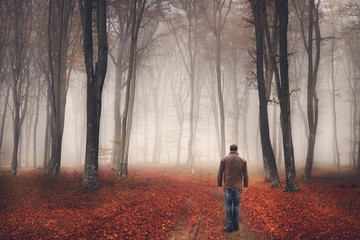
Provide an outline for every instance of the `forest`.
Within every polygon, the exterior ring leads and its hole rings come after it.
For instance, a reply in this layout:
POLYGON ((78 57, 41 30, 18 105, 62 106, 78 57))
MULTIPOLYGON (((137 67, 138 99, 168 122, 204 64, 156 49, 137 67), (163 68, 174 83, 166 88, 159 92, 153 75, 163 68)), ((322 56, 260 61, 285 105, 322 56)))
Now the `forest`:
POLYGON ((139 239, 357 239, 360 235, 360 105, 357 95, 360 89, 360 2, 355 0, 12 0, 0 0, 0 210, 0 239, 76 238, 139 239), (229 234, 224 233, 225 205, 223 193, 216 191, 216 176, 221 159, 229 153, 229 145, 238 144, 240 156, 246 159, 249 175, 249 189, 241 197, 240 231, 229 234))

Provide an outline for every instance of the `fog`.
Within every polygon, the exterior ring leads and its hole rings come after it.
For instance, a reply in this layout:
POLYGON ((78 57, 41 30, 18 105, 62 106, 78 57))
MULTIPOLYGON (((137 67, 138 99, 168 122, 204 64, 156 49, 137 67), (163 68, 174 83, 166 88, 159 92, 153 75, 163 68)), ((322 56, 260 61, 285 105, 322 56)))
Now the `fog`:
MULTIPOLYGON (((178 144, 180 140, 180 165, 187 167, 190 132, 190 111, 191 103, 189 67, 188 28, 185 11, 181 9, 181 5, 165 3, 172 8, 164 8, 162 13, 153 13, 150 5, 146 11, 139 34, 136 88, 129 152, 129 164, 147 163, 177 165, 178 144), (180 117, 183 117, 183 125, 181 129, 180 117)), ((335 85, 336 127, 341 167, 354 166, 354 148, 357 152, 359 114, 356 96, 359 86, 352 90, 353 82, 357 80, 360 68, 353 67, 358 59, 350 54, 359 54, 359 41, 355 40, 359 30, 349 32, 353 19, 339 18, 345 10, 346 4, 338 5, 336 1, 322 1, 320 7, 322 18, 320 25, 322 37, 320 62, 316 89, 319 107, 319 112, 314 159, 314 166, 334 166, 336 154, 332 107, 331 61, 333 58, 335 85), (331 58, 332 41, 335 41, 335 57, 331 58), (331 11, 335 11, 340 16, 335 20, 331 11)), ((259 102, 256 76, 254 26, 248 20, 252 15, 249 1, 234 1, 227 17, 221 37, 221 77, 225 114, 225 145, 227 154, 230 144, 236 143, 239 147, 239 154, 248 161, 249 168, 263 167, 263 160, 259 127, 259 102)), ((198 10, 199 14, 194 21, 197 21, 197 32, 193 32, 193 41, 197 42, 189 47, 196 52, 195 62, 193 158, 195 167, 205 164, 218 164, 221 158, 220 139, 220 118, 216 79, 215 50, 215 39, 206 20, 207 12, 198 10)), ((307 57, 301 37, 299 21, 290 0, 288 40, 289 56, 289 70, 292 138, 297 172, 303 173, 306 158, 308 142, 307 109, 307 57)), ((86 100, 87 88, 86 75, 82 66, 75 66, 69 77, 68 91, 66 96, 65 119, 61 153, 61 166, 84 166, 86 137, 86 100)), ((109 168, 114 158, 113 147, 119 139, 115 139, 115 121, 114 108, 115 94, 121 94, 120 111, 123 115, 125 99, 125 87, 117 92, 115 84, 119 77, 114 59, 122 46, 116 32, 120 23, 111 9, 115 6, 110 3, 108 12, 109 52, 107 71, 103 90, 99 142, 99 168, 109 168)), ((41 92, 41 96, 36 96, 35 87, 31 87, 29 101, 21 131, 18 160, 23 166, 28 165, 32 166, 34 150, 33 129, 36 112, 36 99, 40 98, 39 120, 36 132, 36 159, 38 168, 43 168, 47 102, 45 86, 41 92)), ((10 96, 9 104, 5 105, 5 93, 11 76, 9 54, 6 43, 2 69, 1 117, 7 107, 1 150, 1 166, 10 167, 13 151, 13 126, 12 117, 13 101, 10 96)), ((284 164, 280 120, 280 107, 277 100, 268 102, 269 127, 270 136, 279 171, 284 174, 284 164)), ((83 61, 82 50, 80 47, 76 60, 81 65, 83 61)), ((270 99, 276 99, 275 82, 273 85, 270 99)), ((31 77, 45 79, 44 74, 40 72, 31 77)), ((127 69, 121 73, 123 84, 126 80, 127 69)), ((79 17, 75 6, 74 18, 79 17)), ((72 25, 80 26, 75 20, 72 25)), ((31 48, 35 51, 40 44, 31 48)), ((205 5, 210 9, 212 4, 205 5)), ((125 49, 129 43, 124 43, 125 49)), ((124 59, 128 58, 125 52, 124 59)))

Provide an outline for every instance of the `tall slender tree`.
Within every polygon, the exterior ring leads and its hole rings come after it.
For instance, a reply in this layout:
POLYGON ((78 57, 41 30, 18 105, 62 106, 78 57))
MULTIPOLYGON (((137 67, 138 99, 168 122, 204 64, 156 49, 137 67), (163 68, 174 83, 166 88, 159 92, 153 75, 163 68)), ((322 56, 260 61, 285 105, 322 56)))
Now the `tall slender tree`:
POLYGON ((175 5, 185 12, 186 23, 183 24, 186 26, 187 32, 185 37, 186 41, 183 42, 179 36, 179 31, 176 26, 172 23, 171 19, 166 20, 167 24, 175 38, 179 51, 187 73, 190 79, 190 135, 188 143, 188 154, 187 163, 191 168, 193 173, 195 173, 195 168, 193 155, 194 137, 195 137, 194 130, 194 116, 195 94, 196 70, 198 38, 198 28, 197 9, 198 7, 195 0, 188 1, 186 0, 182 0, 177 4, 175 5))
POLYGON ((308 74, 307 97, 307 112, 309 131, 308 145, 306 161, 305 172, 305 180, 309 180, 311 176, 314 158, 315 145, 318 122, 318 98, 316 89, 318 69, 319 69, 320 57, 320 48, 321 38, 320 27, 319 25, 320 21, 319 12, 320 0, 318 1, 316 7, 314 1, 315 0, 309 0, 308 25, 307 37, 306 39, 305 22, 305 1, 298 1, 292 0, 298 18, 300 23, 302 37, 304 46, 306 50, 308 57, 308 74), (313 37, 314 29, 315 31, 315 48, 316 46, 315 57, 313 50, 313 37))
POLYGON ((87 82, 87 126, 86 145, 85 162, 83 180, 84 185, 87 187, 96 189, 98 186, 98 160, 99 134, 101 110, 102 91, 107 69, 108 49, 106 26, 106 0, 99 0, 95 1, 91 0, 80 0, 79 4, 83 31, 83 44, 84 58, 86 70, 87 82), (93 34, 94 34, 93 28, 94 8, 96 11, 96 15, 97 51, 94 48, 93 34), (94 58, 98 60, 94 65, 94 58), (96 57, 94 53, 98 52, 96 57))
POLYGON ((285 191, 290 192, 297 192, 300 190, 297 184, 295 167, 294 152, 293 147, 291 126, 290 115, 290 96, 289 85, 288 62, 287 40, 288 24, 288 0, 277 0, 276 5, 278 10, 280 26, 279 44, 280 60, 280 72, 281 82, 277 82, 278 89, 280 102, 281 112, 281 122, 283 142, 284 155, 285 163, 286 185, 285 191))
POLYGON ((274 187, 281 187, 276 164, 275 158, 270 139, 269 129, 268 114, 267 109, 268 99, 266 99, 265 86, 264 72, 263 57, 263 40, 264 42, 263 34, 262 9, 265 7, 262 1, 251 0, 250 2, 254 17, 255 28, 256 42, 256 74, 258 87, 259 107, 259 119, 260 129, 261 143, 263 155, 264 167, 268 164, 269 168, 269 176, 265 176, 270 178, 271 184, 274 187))
POLYGON ((69 27, 71 16, 75 6, 72 0, 62 0, 60 1, 49 1, 48 33, 48 61, 50 73, 48 80, 49 93, 48 98, 50 110, 50 125, 51 147, 50 159, 46 167, 49 174, 54 174, 58 176, 60 172, 61 158, 62 140, 65 118, 65 113, 66 99, 69 82, 67 64, 67 53, 69 42, 69 27))
POLYGON ((127 177, 128 173, 128 161, 130 138, 131 134, 133 111, 135 97, 136 77, 137 55, 137 46, 138 34, 144 11, 147 0, 136 0, 131 2, 131 30, 129 62, 128 74, 126 84, 126 88, 125 105, 124 112, 122 120, 121 153, 120 158, 120 163, 118 167, 117 172, 118 176, 123 177, 127 177))
POLYGON ((114 92, 115 90, 114 105, 114 124, 115 128, 114 131, 113 150, 112 169, 117 169, 120 163, 121 149, 121 133, 122 129, 121 110, 121 102, 123 89, 126 85, 124 80, 124 76, 129 65, 129 45, 131 34, 130 30, 131 24, 131 1, 121 1, 113 0, 108 2, 112 10, 109 14, 113 18, 110 18, 111 26, 116 34, 116 40, 114 40, 114 46, 109 48, 110 49, 109 54, 111 59, 115 66, 115 85, 114 92))
POLYGON ((9 46, 9 54, 11 67, 12 79, 11 83, 13 107, 12 110, 13 116, 13 134, 14 144, 11 165, 9 171, 14 174, 16 174, 19 166, 21 168, 21 164, 18 165, 18 153, 21 129, 24 121, 27 107, 30 83, 30 65, 26 64, 30 57, 29 45, 32 27, 31 23, 32 11, 32 1, 25 1, 15 0, 11 6, 12 30, 10 37, 12 43, 9 46))
POLYGON ((208 7, 207 1, 201 1, 200 7, 203 9, 204 15, 215 38, 216 54, 215 53, 216 70, 217 92, 218 101, 219 105, 220 119, 220 150, 221 156, 225 155, 225 120, 225 109, 224 105, 222 80, 221 69, 221 35, 223 31, 228 16, 232 5, 232 0, 214 0, 213 3, 212 9, 207 9, 208 7), (207 10, 213 11, 211 18, 207 15, 207 10))

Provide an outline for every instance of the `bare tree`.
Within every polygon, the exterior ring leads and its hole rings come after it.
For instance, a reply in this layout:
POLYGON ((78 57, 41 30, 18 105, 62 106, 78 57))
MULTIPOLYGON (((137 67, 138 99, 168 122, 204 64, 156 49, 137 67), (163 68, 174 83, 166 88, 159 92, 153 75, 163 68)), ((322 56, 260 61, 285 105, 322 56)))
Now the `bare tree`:
POLYGON ((86 147, 85 162, 83 180, 85 186, 96 189, 98 186, 98 160, 99 134, 101 110, 102 91, 107 69, 108 48, 106 26, 106 0, 98 0, 95 2, 91 0, 80 0, 79 4, 81 16, 83 32, 83 42, 84 60, 86 69, 87 83, 87 124, 86 147), (93 8, 96 8, 97 49, 97 54, 95 57, 95 50, 93 44, 93 20, 94 16, 93 12, 93 8), (94 65, 94 58, 97 60, 94 65))
MULTIPOLYGON (((289 87, 288 64, 287 38, 288 26, 288 0, 277 0, 276 3, 278 10, 280 26, 279 44, 280 60, 280 74, 281 82, 277 79, 277 87, 279 95, 281 111, 281 122, 283 142, 284 155, 285 163, 286 185, 285 191, 290 192, 297 192, 300 190, 297 184, 295 166, 294 154, 293 147, 291 126, 290 115, 290 94, 289 87)), ((275 60, 273 56, 272 58, 275 65, 275 60)))
POLYGON ((266 94, 264 74, 263 57, 263 35, 264 31, 262 25, 263 24, 262 19, 262 10, 264 10, 265 5, 261 2, 251 0, 251 7, 253 12, 254 18, 255 27, 256 43, 256 74, 258 90, 259 104, 259 116, 260 130, 261 142, 265 172, 266 174, 266 166, 268 166, 269 171, 269 175, 265 175, 265 177, 270 179, 272 187, 281 187, 276 164, 275 158, 272 147, 270 139, 269 128, 268 116, 267 109, 268 99, 266 99, 266 94))
POLYGON ((8 106, 10 93, 10 84, 5 80, 5 76, 8 75, 8 68, 6 60, 5 62, 6 56, 6 49, 9 43, 9 39, 11 27, 9 15, 7 12, 9 12, 10 5, 9 1, 1 1, 0 4, 0 88, 2 91, 0 96, 5 98, 4 101, 4 105, 2 113, 0 131, 0 152, 2 148, 5 124, 7 113, 8 106))
POLYGON ((217 91, 218 98, 219 104, 220 115, 221 145, 220 143, 221 149, 221 156, 225 156, 225 112, 223 98, 223 91, 221 75, 221 35, 223 30, 229 13, 232 5, 232 0, 227 1, 225 0, 214 0, 213 5, 212 20, 208 17, 206 5, 205 1, 201 1, 201 8, 202 8, 208 24, 213 33, 216 40, 216 53, 215 57, 216 61, 217 91))
POLYGON ((126 85, 125 107, 122 122, 121 152, 120 159, 120 163, 117 170, 118 176, 123 177, 127 177, 128 173, 128 156, 130 139, 131 133, 133 110, 135 95, 136 70, 137 60, 137 46, 138 34, 145 7, 147 0, 137 0, 131 2, 131 31, 129 63, 128 73, 126 85))
POLYGON ((298 19, 300 23, 302 37, 304 46, 306 50, 308 57, 308 77, 307 100, 307 111, 309 131, 308 146, 306 161, 305 174, 305 180, 309 180, 311 177, 314 156, 316 136, 318 121, 318 100, 316 88, 317 79, 317 75, 319 67, 320 59, 320 48, 321 36, 320 32, 319 19, 319 6, 321 1, 319 0, 315 6, 314 0, 309 0, 309 4, 308 25, 307 37, 306 39, 305 22, 305 1, 299 1, 299 2, 292 0, 298 19), (313 34, 315 28, 315 45, 316 49, 315 54, 315 63, 313 60, 313 34))
POLYGON ((113 29, 116 35, 115 36, 114 45, 109 52, 110 59, 111 59, 115 66, 115 83, 114 114, 114 124, 115 128, 114 130, 113 151, 112 168, 117 169, 120 163, 121 149, 121 132, 122 128, 121 123, 121 106, 122 90, 126 85, 124 78, 125 73, 128 68, 129 64, 129 43, 131 35, 131 5, 130 1, 110 1, 109 6, 111 6, 111 11, 109 14, 114 17, 110 21, 110 28, 113 29))
POLYGON ((186 23, 185 24, 187 31, 186 41, 183 42, 179 36, 179 31, 173 23, 171 19, 166 20, 167 24, 175 38, 180 54, 188 75, 190 79, 190 135, 188 145, 188 157, 187 161, 192 170, 192 173, 195 173, 195 169, 193 156, 194 136, 194 111, 195 99, 196 63, 197 59, 198 31, 198 24, 197 15, 196 11, 198 7, 195 0, 190 1, 181 1, 175 5, 185 12, 186 23))
POLYGON ((181 146, 183 131, 184 120, 185 116, 184 111, 184 106, 189 96, 189 89, 187 84, 182 84, 181 81, 181 74, 178 79, 180 80, 174 80, 171 84, 171 89, 173 101, 178 121, 179 127, 179 133, 177 142, 177 146, 176 163, 178 166, 180 163, 181 150, 181 146))
POLYGON ((48 59, 50 74, 48 85, 49 85, 48 99, 51 112, 50 117, 51 153, 50 160, 47 166, 48 173, 58 176, 60 172, 62 140, 64 126, 66 99, 69 82, 69 77, 71 70, 67 68, 67 53, 69 42, 69 26, 74 8, 74 2, 67 0, 63 0, 58 2, 54 1, 49 2, 48 34, 48 41, 49 45, 48 50, 48 59))
POLYGON ((11 81, 12 97, 13 128, 14 144, 11 164, 9 172, 16 174, 19 166, 21 168, 21 164, 18 165, 18 151, 21 129, 25 117, 28 101, 28 97, 30 82, 30 66, 26 64, 30 57, 29 45, 32 27, 31 23, 32 11, 32 1, 14 1, 10 10, 11 14, 12 30, 10 37, 12 43, 9 46, 9 52, 10 62, 12 67, 11 71, 12 75, 11 81))
POLYGON ((329 13, 331 20, 330 19, 332 26, 332 30, 330 54, 331 82, 331 103, 332 107, 333 139, 333 143, 335 147, 334 152, 334 165, 337 165, 337 171, 340 172, 340 160, 339 147, 338 140, 337 125, 336 104, 336 94, 335 77, 336 79, 335 72, 335 68, 334 64, 335 60, 335 54, 337 41, 337 37, 335 36, 336 32, 335 26, 337 21, 336 22, 335 11, 332 5, 330 3, 330 13, 329 13))

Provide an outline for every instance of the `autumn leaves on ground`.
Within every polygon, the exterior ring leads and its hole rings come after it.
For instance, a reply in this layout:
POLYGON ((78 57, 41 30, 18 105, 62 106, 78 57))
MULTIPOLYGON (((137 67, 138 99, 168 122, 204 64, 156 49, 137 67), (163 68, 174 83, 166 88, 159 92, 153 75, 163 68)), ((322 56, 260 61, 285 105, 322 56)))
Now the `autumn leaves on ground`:
MULTIPOLYGON (((109 170, 99 171, 100 189, 94 192, 83 188, 81 182, 82 174, 75 170, 64 170, 58 180, 39 171, 24 171, 15 176, 5 172, 0 173, 0 239, 30 239, 49 238, 70 239, 78 238, 127 239, 240 239, 354 239, 360 237, 360 178, 351 177, 351 172, 345 176, 328 175, 316 176, 308 183, 303 183, 299 177, 300 193, 286 193, 279 189, 271 189, 260 176, 250 176, 249 190, 241 196, 241 217, 242 225, 239 232, 227 233, 222 232, 225 216, 223 193, 216 191, 216 169, 199 170, 194 176, 183 169, 172 167, 147 167, 145 171, 139 168, 130 169, 130 176, 126 179, 119 179, 109 170)), ((285 185, 283 177, 281 184, 285 185)))

